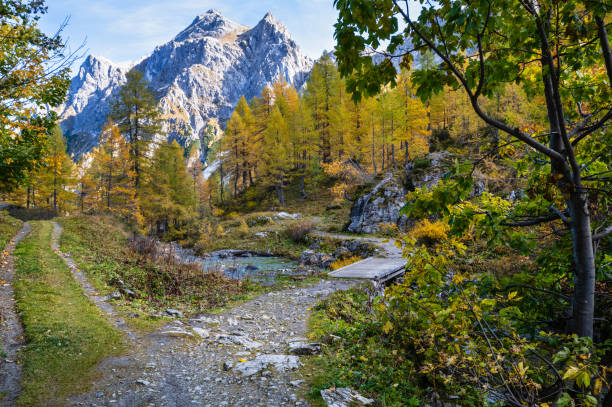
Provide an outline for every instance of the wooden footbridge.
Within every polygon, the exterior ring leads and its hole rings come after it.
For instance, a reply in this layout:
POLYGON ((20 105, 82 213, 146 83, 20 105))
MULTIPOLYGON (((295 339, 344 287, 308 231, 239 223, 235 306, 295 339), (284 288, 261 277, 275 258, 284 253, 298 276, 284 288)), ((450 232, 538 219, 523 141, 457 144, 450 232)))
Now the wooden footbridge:
POLYGON ((329 276, 339 278, 362 279, 376 280, 381 283, 394 278, 404 273, 406 261, 402 258, 369 257, 365 259, 341 268, 329 273, 329 276))
POLYGON ((405 270, 406 261, 402 256, 402 250, 395 245, 395 241, 378 238, 362 237, 357 237, 342 235, 316 232, 318 235, 347 240, 359 240, 377 245, 384 251, 379 256, 370 257, 346 266, 329 273, 329 276, 338 278, 361 279, 373 280, 382 283, 403 274, 405 270))

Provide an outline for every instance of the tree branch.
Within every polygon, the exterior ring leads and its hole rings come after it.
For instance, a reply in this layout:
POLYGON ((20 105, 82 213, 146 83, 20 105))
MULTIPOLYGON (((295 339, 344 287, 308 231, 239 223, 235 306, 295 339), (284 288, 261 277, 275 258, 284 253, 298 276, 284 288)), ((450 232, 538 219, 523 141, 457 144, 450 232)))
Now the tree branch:
POLYGON ((598 34, 600 39, 600 43, 608 76, 610 83, 611 88, 612 86, 612 53, 610 48, 610 44, 608 40, 606 28, 605 24, 602 18, 598 17, 595 17, 595 20, 598 27, 598 34))
POLYGON ((429 48, 444 61, 444 62, 461 83, 468 94, 473 108, 477 114, 482 119, 488 124, 501 130, 515 137, 548 157, 557 161, 563 165, 566 170, 570 170, 569 169, 563 155, 553 150, 522 132, 517 128, 513 128, 500 121, 493 118, 484 113, 478 103, 477 99, 474 95, 465 78, 453 63, 443 52, 439 50, 431 40, 424 35, 414 23, 406 12, 399 5, 397 0, 392 0, 394 4, 412 31, 414 31, 421 40, 426 43, 429 48))
POLYGON ((593 234, 592 239, 595 241, 600 240, 612 234, 612 224, 608 226, 608 227, 597 233, 593 234))

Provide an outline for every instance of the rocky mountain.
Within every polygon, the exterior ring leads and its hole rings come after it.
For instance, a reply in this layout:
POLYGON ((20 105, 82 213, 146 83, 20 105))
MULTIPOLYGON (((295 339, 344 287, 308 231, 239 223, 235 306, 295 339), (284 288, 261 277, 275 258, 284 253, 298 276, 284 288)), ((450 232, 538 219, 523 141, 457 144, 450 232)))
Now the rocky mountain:
MULTIPOLYGON (((141 71, 149 82, 159 101, 159 106, 167 123, 166 132, 168 138, 177 140, 184 145, 189 145, 196 141, 206 144, 210 130, 208 124, 212 121, 217 121, 222 125, 228 119, 241 94, 249 99, 259 94, 264 86, 282 77, 299 88, 303 85, 312 67, 313 61, 304 55, 289 33, 286 27, 269 13, 254 27, 250 28, 227 19, 214 9, 198 17, 172 40, 158 47, 147 57, 132 67, 141 71)), ((68 139, 69 152, 77 157, 89 151, 96 145, 99 132, 108 114, 111 100, 124 82, 126 69, 100 57, 88 56, 72 82, 67 101, 60 109, 61 126, 68 139)))

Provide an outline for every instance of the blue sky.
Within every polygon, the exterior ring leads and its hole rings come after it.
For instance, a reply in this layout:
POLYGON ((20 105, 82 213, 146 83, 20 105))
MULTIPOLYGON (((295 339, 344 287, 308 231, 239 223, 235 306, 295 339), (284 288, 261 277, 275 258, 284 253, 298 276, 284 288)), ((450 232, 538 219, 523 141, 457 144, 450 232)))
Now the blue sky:
MULTIPOLYGON (((223 15, 232 20, 252 27, 269 11, 287 26, 293 37, 307 55, 313 58, 319 57, 324 49, 332 49, 334 45, 333 28, 337 15, 331 0, 146 0, 47 0, 48 12, 41 20, 40 26, 48 34, 55 32, 65 18, 71 17, 63 36, 73 49, 86 40, 86 53, 102 56, 119 63, 133 62, 150 53, 156 45, 160 45, 172 39, 176 34, 189 25, 196 16, 212 8, 219 10, 223 15)), ((77 66, 83 61, 78 61, 77 66)))

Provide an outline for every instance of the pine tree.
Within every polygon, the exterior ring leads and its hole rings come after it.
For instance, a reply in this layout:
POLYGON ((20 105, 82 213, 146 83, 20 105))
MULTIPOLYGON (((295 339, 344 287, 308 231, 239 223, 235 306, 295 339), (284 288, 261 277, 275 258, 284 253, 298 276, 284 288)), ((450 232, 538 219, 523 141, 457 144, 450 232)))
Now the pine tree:
POLYGON ((148 89, 148 83, 144 80, 141 72, 134 69, 127 74, 127 82, 121 89, 116 100, 112 102, 111 117, 117 122, 120 131, 128 141, 130 146, 129 153, 135 177, 135 186, 137 194, 141 184, 143 161, 149 149, 150 142, 156 134, 160 134, 162 130, 161 126, 160 115, 154 95, 148 89))

